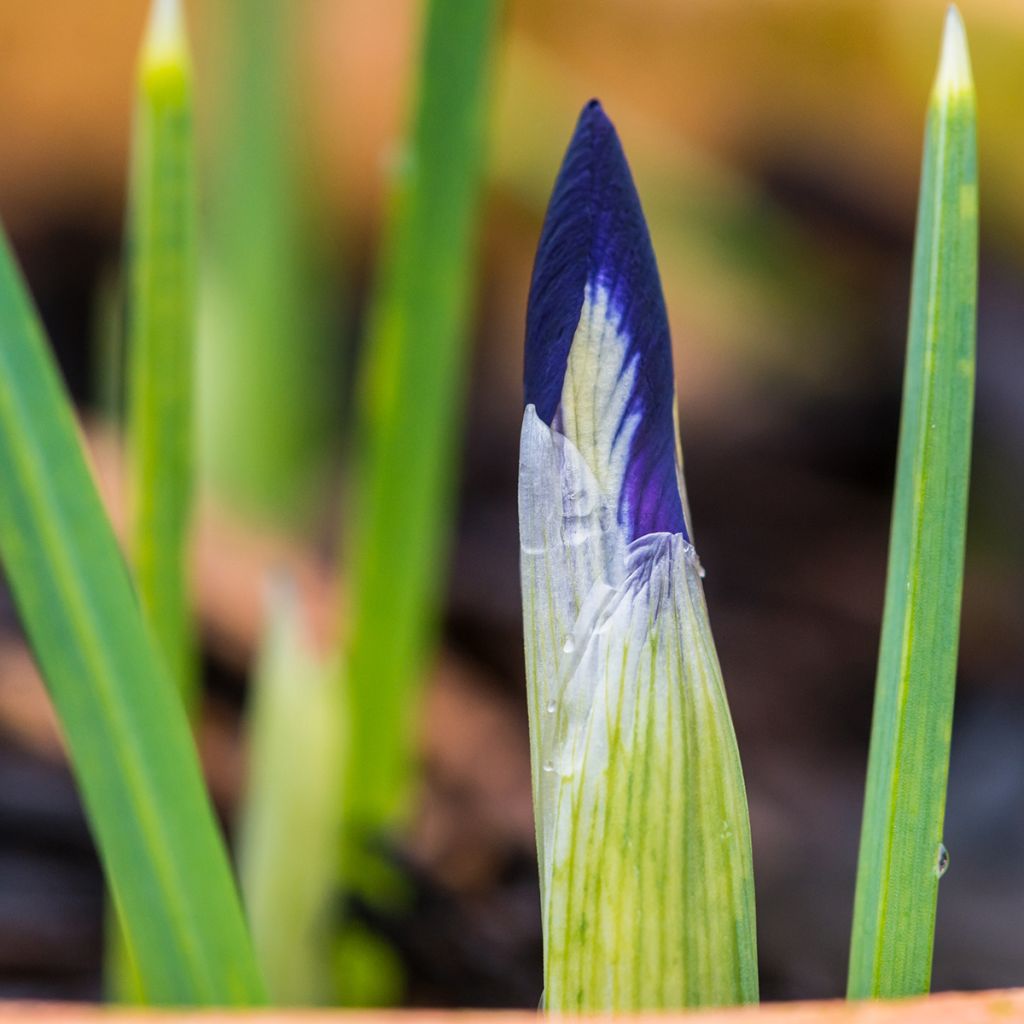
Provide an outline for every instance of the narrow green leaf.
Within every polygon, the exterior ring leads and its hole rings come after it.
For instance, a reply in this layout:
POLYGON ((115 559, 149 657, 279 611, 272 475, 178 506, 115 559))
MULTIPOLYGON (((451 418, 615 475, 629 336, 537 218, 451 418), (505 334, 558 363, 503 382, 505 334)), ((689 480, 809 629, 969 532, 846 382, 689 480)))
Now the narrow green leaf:
POLYGON ((209 226, 209 260, 204 260, 198 397, 199 454, 203 479, 222 501, 249 517, 290 528, 306 524, 316 507, 334 443, 340 385, 337 357, 330 348, 319 284, 320 271, 315 218, 303 161, 304 105, 300 40, 309 0, 225 0, 207 6, 224 50, 218 65, 218 115, 213 136, 209 226))
POLYGON ((349 778, 359 782, 346 788, 344 803, 347 834, 343 867, 345 884, 371 896, 381 869, 366 862, 366 843, 400 822, 409 802, 421 675, 440 596, 466 358, 468 321, 475 273, 474 252, 484 158, 486 102, 500 6, 498 0, 432 0, 428 4, 411 136, 397 166, 393 206, 383 243, 379 279, 362 382, 355 524, 350 534, 352 610, 346 675, 349 778))
POLYGON ((130 353, 129 434, 132 463, 132 553, 139 595, 160 648, 188 708, 193 700, 195 687, 194 652, 187 579, 187 543, 193 488, 193 372, 195 323, 196 221, 191 68, 178 0, 156 0, 139 65, 130 222, 130 353))
POLYGON ((102 507, 79 442, 75 420, 30 301, 4 238, 0 251, 0 559, 62 725, 74 768, 119 914, 149 999, 160 1004, 247 1004, 260 1002, 263 993, 227 860, 206 793, 184 711, 147 628, 124 561, 102 507))
MULTIPOLYGON (((137 588, 146 618, 188 711, 194 705, 196 681, 187 573, 187 544, 192 492, 192 392, 195 322, 195 188, 193 163, 192 76, 182 12, 178 0, 154 0, 138 65, 128 243, 129 319, 128 445, 131 456, 131 544, 137 588)), ((110 912, 106 964, 108 991, 118 1002, 145 1003, 145 991, 114 913, 110 912)))
POLYGON ((252 683, 249 718, 249 778, 239 837, 239 861, 242 890, 253 939, 271 999, 278 1006, 320 1005, 329 1001, 332 993, 331 950, 338 835, 338 795, 340 750, 337 667, 314 652, 291 581, 281 581, 270 594, 268 631, 252 683))
POLYGON ((928 115, 916 238, 908 346, 886 595, 857 882, 848 989, 851 998, 908 996, 929 989, 951 732, 963 569, 974 385, 978 210, 974 93, 964 30, 957 10, 949 8, 939 69, 928 115))

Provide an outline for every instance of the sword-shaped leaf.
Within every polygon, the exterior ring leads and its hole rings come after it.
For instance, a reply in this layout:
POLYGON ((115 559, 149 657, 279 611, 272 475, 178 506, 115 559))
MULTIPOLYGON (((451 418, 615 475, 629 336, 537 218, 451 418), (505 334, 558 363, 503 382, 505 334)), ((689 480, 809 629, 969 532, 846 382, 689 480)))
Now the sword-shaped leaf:
POLYGON ((962 587, 974 387, 978 220, 974 91, 963 24, 955 8, 949 8, 941 60, 928 111, 915 249, 910 319, 887 584, 857 882, 848 989, 850 997, 894 997, 927 992, 930 982, 938 883, 946 853, 942 845, 962 587))
POLYGON ((0 560, 63 728, 71 760, 114 898, 148 1000, 164 1004, 245 1005, 262 1001, 262 988, 227 859, 204 785, 184 709, 146 624, 127 569, 86 464, 74 417, 36 315, 4 238, 0 240, 0 560))

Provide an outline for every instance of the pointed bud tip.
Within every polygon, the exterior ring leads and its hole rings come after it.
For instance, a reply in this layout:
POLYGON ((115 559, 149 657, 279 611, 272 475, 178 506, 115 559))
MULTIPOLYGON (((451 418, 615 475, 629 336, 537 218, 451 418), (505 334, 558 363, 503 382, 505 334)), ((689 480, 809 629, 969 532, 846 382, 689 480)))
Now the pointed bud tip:
POLYGON ((575 137, 583 135, 589 136, 593 140, 606 141, 613 137, 617 140, 617 135, 615 127, 597 98, 592 98, 585 104, 580 113, 576 127, 575 137))
POLYGON ((636 186, 615 128, 597 100, 584 105, 557 178, 538 246, 527 309, 524 379, 524 403, 534 405, 540 420, 580 446, 592 467, 615 465, 614 476, 605 478, 606 498, 617 501, 621 522, 630 540, 655 532, 686 533, 677 468, 674 379, 668 321, 655 256, 636 186), (611 423, 614 417, 599 410, 616 407, 629 430, 591 429, 592 422, 611 423))
POLYGON ((947 10, 939 68, 937 73, 934 92, 936 96, 952 97, 973 91, 973 82, 965 28, 959 12, 955 4, 951 4, 947 10))

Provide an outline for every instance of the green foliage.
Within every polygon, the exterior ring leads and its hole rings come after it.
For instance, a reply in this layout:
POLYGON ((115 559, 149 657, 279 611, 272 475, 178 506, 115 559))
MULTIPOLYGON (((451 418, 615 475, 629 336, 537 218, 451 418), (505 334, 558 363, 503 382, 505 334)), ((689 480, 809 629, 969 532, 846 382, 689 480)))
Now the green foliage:
POLYGON ((188 707, 193 702, 195 686, 194 658, 187 576, 187 547, 193 485, 193 377, 195 321, 196 215, 191 70, 178 3, 157 2, 140 60, 130 212, 129 425, 132 479, 132 554, 139 594, 155 638, 188 707))
POLYGON ((963 27, 956 9, 949 10, 942 57, 928 113, 915 251, 910 321, 887 586, 857 883, 848 990, 850 997, 894 997, 924 993, 929 989, 951 730, 963 568, 974 384, 978 212, 974 93, 963 27))
POLYGON ((392 210, 385 233, 361 391, 355 522, 349 534, 352 610, 345 676, 348 776, 344 799, 346 841, 343 856, 344 884, 368 894, 385 884, 365 845, 400 822, 409 802, 420 682, 440 595, 465 368, 467 332, 475 270, 476 212, 481 191, 488 85, 500 5, 497 0, 433 0, 426 6, 426 24, 411 134, 397 167, 392 210))
POLYGON ((292 585, 281 580, 270 595, 268 631, 252 683, 248 723, 250 773, 239 838, 239 869, 243 894, 254 943, 272 1001, 279 1006, 317 1005, 329 1002, 332 990, 331 948, 338 834, 338 792, 341 743, 336 665, 318 656, 305 632, 302 610, 292 585))
MULTIPOLYGON (((194 703, 196 684, 187 566, 193 471, 192 399, 195 322, 195 197, 191 67, 181 10, 177 0, 159 0, 153 6, 139 61, 131 191, 128 215, 129 338, 128 445, 131 455, 131 546, 139 598, 158 647, 189 711, 194 703)), ((123 1002, 142 1003, 146 997, 114 913, 110 913, 106 969, 111 993, 123 1002)), ((116 410, 117 346, 112 343, 104 355, 107 413, 116 410)))
POLYGON ((160 1004, 249 1004, 261 1002, 262 990, 225 853, 207 797, 183 708, 146 626, 125 565, 85 462, 73 414, 32 307, 5 241, 0 246, 0 516, 0 558, 59 717, 114 898, 148 998, 160 1004))
POLYGON ((203 476, 218 498, 246 516, 291 528, 307 523, 322 489, 331 450, 341 387, 336 361, 328 345, 318 289, 319 269, 302 152, 303 114, 298 38, 308 4, 305 0, 228 0, 216 7, 224 50, 217 81, 221 95, 215 131, 209 207, 209 260, 204 263, 202 333, 199 364, 200 454, 203 476))

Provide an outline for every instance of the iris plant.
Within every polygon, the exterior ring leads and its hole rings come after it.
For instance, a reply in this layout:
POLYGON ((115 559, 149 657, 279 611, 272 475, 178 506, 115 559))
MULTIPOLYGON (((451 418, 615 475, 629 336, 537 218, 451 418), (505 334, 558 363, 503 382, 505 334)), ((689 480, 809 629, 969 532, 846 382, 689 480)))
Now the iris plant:
MULTIPOLYGON (((615 130, 596 101, 584 108, 554 188, 537 255, 528 308, 519 503, 528 694, 545 953, 545 1005, 555 1011, 641 1010, 755 1001, 757 980, 750 832, 741 767, 709 623, 685 493, 668 322, 654 255, 636 190, 615 130)), ((0 228, 0 563, 54 703, 143 998, 161 1005, 247 1006, 265 1002, 264 984, 181 702, 193 680, 184 568, 190 473, 188 424, 195 229, 188 69, 176 0, 158 0, 144 58, 132 212, 132 436, 137 474, 136 579, 129 573, 88 468, 73 410, 29 295, 0 228)), ((385 246, 366 375, 345 679, 305 648, 297 605, 283 603, 256 684, 251 785, 241 847, 251 925, 275 1000, 298 1004, 323 998, 336 951, 348 1002, 395 997, 391 955, 358 921, 346 920, 335 950, 325 909, 340 866, 344 891, 386 917, 402 907, 401 881, 373 845, 398 832, 413 793, 416 680, 428 646, 444 530, 469 305, 476 203, 483 175, 486 82, 501 4, 431 0, 413 131, 385 246)), ((929 988, 951 727, 973 403, 978 211, 974 93, 963 25, 951 10, 926 135, 888 581, 852 943, 849 995, 859 997, 909 995, 929 988)))
POLYGON ((532 758, 545 946, 545 1004, 552 1010, 648 1009, 751 1002, 757 997, 753 887, 748 813, 738 753, 710 628, 685 496, 669 329, 653 250, 635 187, 615 130, 595 100, 583 110, 556 183, 539 244, 528 306, 519 496, 522 576, 532 758))

